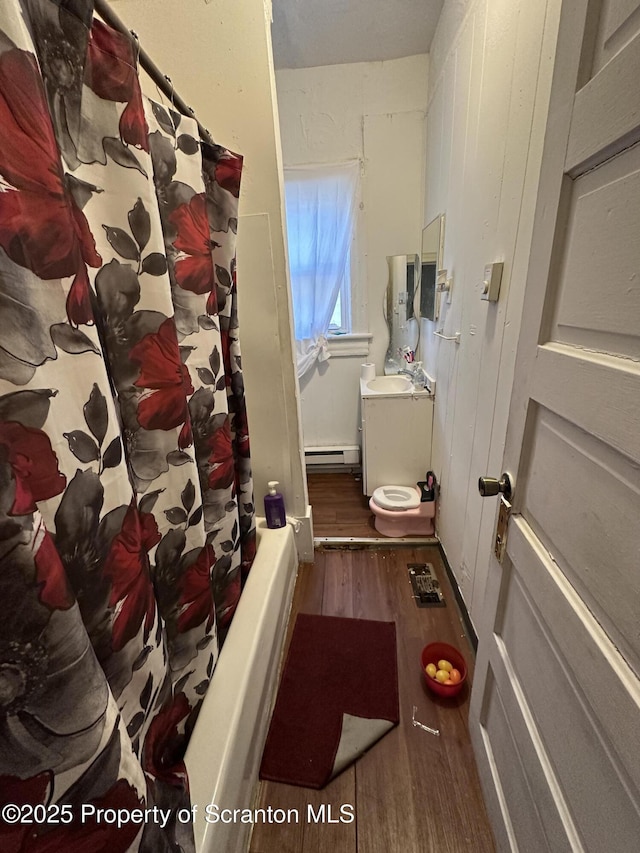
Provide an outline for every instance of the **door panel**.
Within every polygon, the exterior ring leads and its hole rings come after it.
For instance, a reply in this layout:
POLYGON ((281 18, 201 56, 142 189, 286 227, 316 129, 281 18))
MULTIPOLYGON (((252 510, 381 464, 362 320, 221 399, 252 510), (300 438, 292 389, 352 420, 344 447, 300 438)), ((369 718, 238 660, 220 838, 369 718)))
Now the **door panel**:
POLYGON ((640 270, 640 242, 637 225, 640 214, 640 147, 636 146, 569 184, 570 200, 563 244, 566 252, 559 266, 556 285, 559 293, 549 339, 590 349, 635 358, 640 358, 640 288, 636 285, 640 270))
MULTIPOLYGON (((535 599, 524 587, 518 570, 512 573, 505 603, 505 618, 500 633, 515 675, 522 689, 558 784, 565 793, 567 805, 584 839, 585 850, 608 851, 611 840, 611 827, 616 826, 616 838, 622 850, 633 849, 632 842, 640 838, 640 816, 635 802, 621 792, 621 781, 625 775, 620 761, 610 760, 611 744, 601 733, 598 720, 572 670, 561 654, 535 599), (594 761, 600 769, 597 776, 593 776, 594 761)), ((605 662, 603 679, 607 683, 618 677, 605 662)), ((598 654, 597 648, 591 648, 590 653, 598 654)), ((589 638, 587 648, 594 645, 589 638)))
POLYGON ((536 407, 531 423, 531 458, 535 459, 535 466, 520 479, 522 514, 548 552, 561 567, 568 579, 636 672, 640 672, 640 633, 638 629, 638 604, 640 600, 640 576, 637 551, 629 548, 628 541, 640 542, 640 470, 628 470, 625 458, 592 436, 546 410, 536 407))
MULTIPOLYGON (((494 783, 500 790, 501 799, 505 797, 502 788, 503 779, 509 787, 509 797, 515 802, 517 811, 513 816, 513 823, 508 828, 509 833, 514 833, 514 827, 517 835, 532 841, 537 851, 547 851, 551 849, 548 843, 544 824, 553 823, 549 828, 549 835, 563 834, 562 824, 558 817, 552 822, 550 818, 553 812, 537 803, 532 789, 509 721, 515 715, 506 711, 492 669, 489 673, 482 718, 483 731, 486 736, 485 745, 490 757, 490 763, 494 773, 494 783)), ((556 806, 551 799, 548 805, 554 811, 556 806)), ((563 849, 570 851, 570 847, 566 842, 563 849)))
POLYGON ((479 722, 485 761, 508 823, 495 834, 505 836, 500 850, 565 850, 620 853, 635 851, 640 833, 640 742, 637 737, 640 708, 640 688, 630 669, 622 664, 614 671, 610 665, 612 649, 607 636, 523 519, 518 517, 509 532, 512 558, 503 564, 500 611, 495 628, 479 722))
POLYGON ((612 356, 590 352, 560 344, 548 343, 538 348, 530 382, 530 397, 586 431, 596 436, 630 459, 640 459, 640 431, 638 427, 638 404, 640 400, 640 367, 637 363, 612 356))
POLYGON ((594 74, 616 54, 628 36, 628 32, 633 30, 637 24, 636 18, 638 13, 636 0, 618 0, 618 2, 610 2, 604 3, 600 22, 600 35, 597 54, 594 61, 594 74))
POLYGON ((499 849, 519 849, 526 852, 550 850, 555 852, 579 849, 578 837, 556 782, 540 737, 514 675, 512 666, 503 643, 498 640, 489 668, 484 703, 481 716, 483 738, 493 776, 504 810, 508 817, 504 827, 496 833, 499 849))
POLYGON ((638 849, 640 834, 640 432, 640 28, 639 0, 561 0, 561 17, 508 428, 503 469, 517 475, 504 564, 491 563, 470 714, 471 733, 501 849, 529 851, 541 849, 625 853, 638 849))
MULTIPOLYGON (((640 124, 640 87, 636 84, 640 77, 640 33, 636 33, 632 39, 576 94, 566 158, 566 171, 573 176, 627 148, 636 141, 640 124)), ((640 30, 640 20, 636 15, 635 26, 640 30)))
MULTIPOLYGON (((637 735, 640 710, 640 684, 628 664, 616 657, 608 636, 557 565, 522 517, 511 522, 509 533, 512 571, 517 572, 522 587, 544 618, 546 635, 573 678, 573 682, 585 699, 585 708, 597 718, 602 736, 614 746, 609 757, 618 769, 620 777, 627 779, 637 804, 640 782, 640 740, 637 735), (612 673, 611 661, 617 665, 612 673)), ((566 732, 575 722, 558 703, 558 722, 566 732)), ((601 768, 592 761, 590 777, 595 785, 601 768)), ((499 616, 499 624, 506 620, 503 607, 499 616)), ((612 853, 626 848, 617 848, 612 844, 608 849, 612 853)), ((622 802, 628 798, 626 792, 620 791, 622 802)), ((553 757, 555 763, 561 758, 559 754, 553 757)), ((609 826, 610 832, 616 827, 609 826)))

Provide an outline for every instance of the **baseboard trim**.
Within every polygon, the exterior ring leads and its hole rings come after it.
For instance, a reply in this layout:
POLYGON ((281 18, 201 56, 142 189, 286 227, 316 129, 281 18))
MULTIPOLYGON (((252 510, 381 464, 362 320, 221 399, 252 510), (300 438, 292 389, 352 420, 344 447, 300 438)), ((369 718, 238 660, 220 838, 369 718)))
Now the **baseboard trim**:
POLYGON ((467 635, 475 653, 477 653, 478 639, 477 634, 473 626, 469 612, 465 603, 458 583, 448 561, 442 544, 438 541, 438 547, 442 561, 448 576, 467 635))
POLYGON ((316 549, 324 550, 345 548, 362 549, 367 548, 396 547, 400 546, 413 547, 428 545, 439 545, 439 540, 434 536, 429 537, 413 537, 410 539, 405 538, 385 537, 381 538, 375 537, 359 538, 361 537, 315 537, 313 541, 316 549))

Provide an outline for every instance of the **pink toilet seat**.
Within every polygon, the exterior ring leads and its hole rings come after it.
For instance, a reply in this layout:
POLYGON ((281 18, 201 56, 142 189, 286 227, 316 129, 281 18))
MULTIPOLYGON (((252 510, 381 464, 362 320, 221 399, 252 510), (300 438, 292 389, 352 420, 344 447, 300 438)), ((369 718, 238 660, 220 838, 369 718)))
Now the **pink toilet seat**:
POLYGON ((434 535, 434 520, 436 509, 436 501, 422 502, 414 509, 400 510, 387 510, 377 505, 372 497, 369 502, 369 506, 374 515, 376 530, 386 536, 395 537, 402 537, 408 535, 434 535))

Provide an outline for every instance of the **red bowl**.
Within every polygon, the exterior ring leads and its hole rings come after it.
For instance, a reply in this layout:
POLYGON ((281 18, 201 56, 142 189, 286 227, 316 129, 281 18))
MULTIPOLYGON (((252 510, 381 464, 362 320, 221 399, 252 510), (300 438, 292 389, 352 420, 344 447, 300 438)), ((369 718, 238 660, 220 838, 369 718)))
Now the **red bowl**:
POLYGON ((431 691, 443 697, 452 697, 458 694, 466 681, 467 673, 466 663, 461 653, 454 647, 446 643, 434 642, 424 647, 421 656, 422 672, 428 687, 431 691), (426 666, 430 663, 437 665, 438 661, 443 659, 448 661, 461 673, 461 680, 456 684, 450 686, 439 682, 435 679, 426 674, 426 666))

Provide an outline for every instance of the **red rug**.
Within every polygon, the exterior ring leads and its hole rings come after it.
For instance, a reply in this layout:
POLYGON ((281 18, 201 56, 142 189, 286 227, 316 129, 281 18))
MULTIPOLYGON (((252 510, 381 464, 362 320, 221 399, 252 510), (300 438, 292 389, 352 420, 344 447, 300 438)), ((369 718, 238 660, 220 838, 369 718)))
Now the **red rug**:
POLYGON ((266 741, 260 772, 261 779, 320 789, 399 722, 399 711, 395 623, 388 622, 299 614, 296 621, 266 741))

